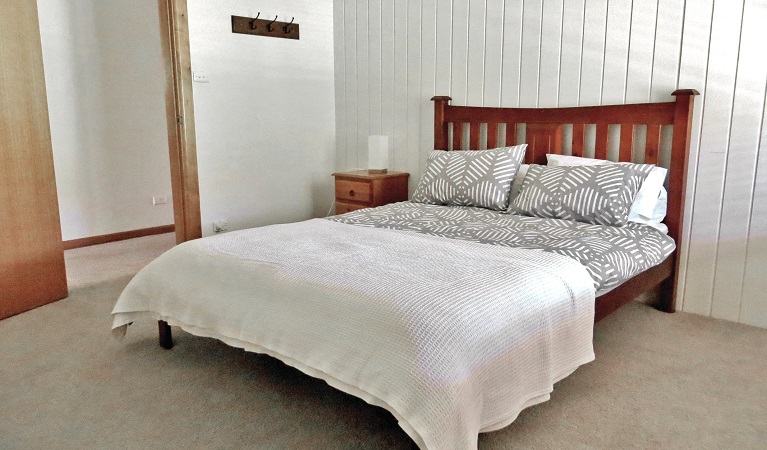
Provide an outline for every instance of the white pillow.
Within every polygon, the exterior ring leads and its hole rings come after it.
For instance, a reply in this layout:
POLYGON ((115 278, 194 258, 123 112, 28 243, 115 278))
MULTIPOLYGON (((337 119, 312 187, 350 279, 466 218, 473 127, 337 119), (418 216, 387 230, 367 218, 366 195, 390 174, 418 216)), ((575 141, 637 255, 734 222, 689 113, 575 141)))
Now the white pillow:
POLYGON ((660 231, 665 234, 668 234, 668 227, 662 222, 666 216, 667 208, 667 192, 664 186, 662 187, 660 196, 653 212, 652 218, 649 221, 640 217, 634 220, 629 220, 629 221, 641 224, 647 225, 660 231))
POLYGON ((654 222, 660 222, 664 220, 667 213, 667 207, 668 195, 667 191, 665 187, 661 187, 661 192, 655 207, 653 211, 652 216, 650 220, 654 222))
MULTIPOLYGON (((664 184, 667 173, 667 169, 655 166, 645 179, 643 184, 634 202, 635 205, 639 204, 636 212, 639 217, 650 220, 653 218, 654 212, 661 196, 661 190, 665 191, 664 184)), ((662 215, 665 217, 665 207, 662 215)))
MULTIPOLYGON (((662 207, 659 205, 663 187, 667 173, 667 169, 655 165, 644 181, 632 204, 629 214, 628 221, 633 222, 649 224, 651 222, 655 223, 654 217, 654 212, 658 207, 658 215, 662 211, 662 217, 665 217, 666 209, 666 203, 664 200, 662 207)), ((616 164, 612 161, 555 154, 547 154, 547 166, 554 166, 597 165, 609 164, 616 164)), ((662 218, 656 222, 659 223, 663 220, 662 218)))
POLYGON ((530 166, 529 164, 521 164, 512 183, 511 187, 510 196, 510 202, 514 200, 519 193, 522 187, 523 182, 530 166))
POLYGON ((609 164, 610 161, 598 159, 580 157, 556 154, 547 154, 547 166, 565 166, 588 165, 598 165, 609 164))

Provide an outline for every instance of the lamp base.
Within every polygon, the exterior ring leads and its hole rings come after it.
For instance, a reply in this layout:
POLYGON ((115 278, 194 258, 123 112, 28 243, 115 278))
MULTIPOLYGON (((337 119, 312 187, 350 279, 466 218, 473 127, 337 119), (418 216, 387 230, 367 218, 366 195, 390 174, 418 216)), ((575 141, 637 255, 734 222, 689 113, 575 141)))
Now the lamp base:
POLYGON ((368 173, 373 174, 384 174, 388 173, 388 169, 368 169, 368 173))

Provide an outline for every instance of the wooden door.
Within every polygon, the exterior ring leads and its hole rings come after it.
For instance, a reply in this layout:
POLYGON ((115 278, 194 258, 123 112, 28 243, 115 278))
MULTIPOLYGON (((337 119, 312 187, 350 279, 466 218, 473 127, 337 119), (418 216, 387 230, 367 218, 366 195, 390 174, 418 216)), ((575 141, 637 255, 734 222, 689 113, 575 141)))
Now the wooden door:
POLYGON ((180 243, 202 237, 202 232, 193 101, 191 63, 187 6, 187 0, 158 0, 165 78, 165 93, 172 187, 176 241, 180 243))
POLYGON ((36 1, 27 0, 3 0, 0 18, 0 319, 67 297, 67 288, 52 151, 38 18, 36 1))

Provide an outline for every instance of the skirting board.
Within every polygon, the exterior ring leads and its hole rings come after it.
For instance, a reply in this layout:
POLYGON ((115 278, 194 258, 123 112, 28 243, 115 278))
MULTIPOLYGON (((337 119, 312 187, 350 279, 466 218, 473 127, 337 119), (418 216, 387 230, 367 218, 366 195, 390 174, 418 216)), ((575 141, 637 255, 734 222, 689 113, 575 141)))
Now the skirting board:
POLYGON ((175 231, 175 225, 166 225, 135 230, 114 233, 71 240, 63 241, 63 246, 65 250, 95 245, 124 240, 140 237, 159 234, 170 233, 175 231))

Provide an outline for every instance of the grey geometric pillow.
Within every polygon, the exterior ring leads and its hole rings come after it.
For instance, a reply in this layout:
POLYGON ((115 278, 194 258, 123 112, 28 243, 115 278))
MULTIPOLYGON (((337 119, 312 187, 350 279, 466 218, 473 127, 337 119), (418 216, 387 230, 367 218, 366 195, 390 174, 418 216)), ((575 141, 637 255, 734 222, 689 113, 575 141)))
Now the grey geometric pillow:
POLYGON ((486 150, 449 151, 435 150, 429 152, 426 169, 412 198, 413 202, 442 205, 474 206, 497 210, 503 210, 508 207, 510 186, 524 157, 527 144, 517 146, 486 150))
POLYGON ((632 202, 647 175, 653 167, 643 168, 636 164, 576 166, 553 166, 531 165, 526 175, 521 191, 509 207, 508 212, 521 215, 549 218, 565 219, 594 224, 621 226, 626 224, 632 202))
POLYGON ((617 165, 628 167, 640 173, 646 178, 650 173, 656 166, 655 164, 641 164, 625 162, 613 163, 617 165))

